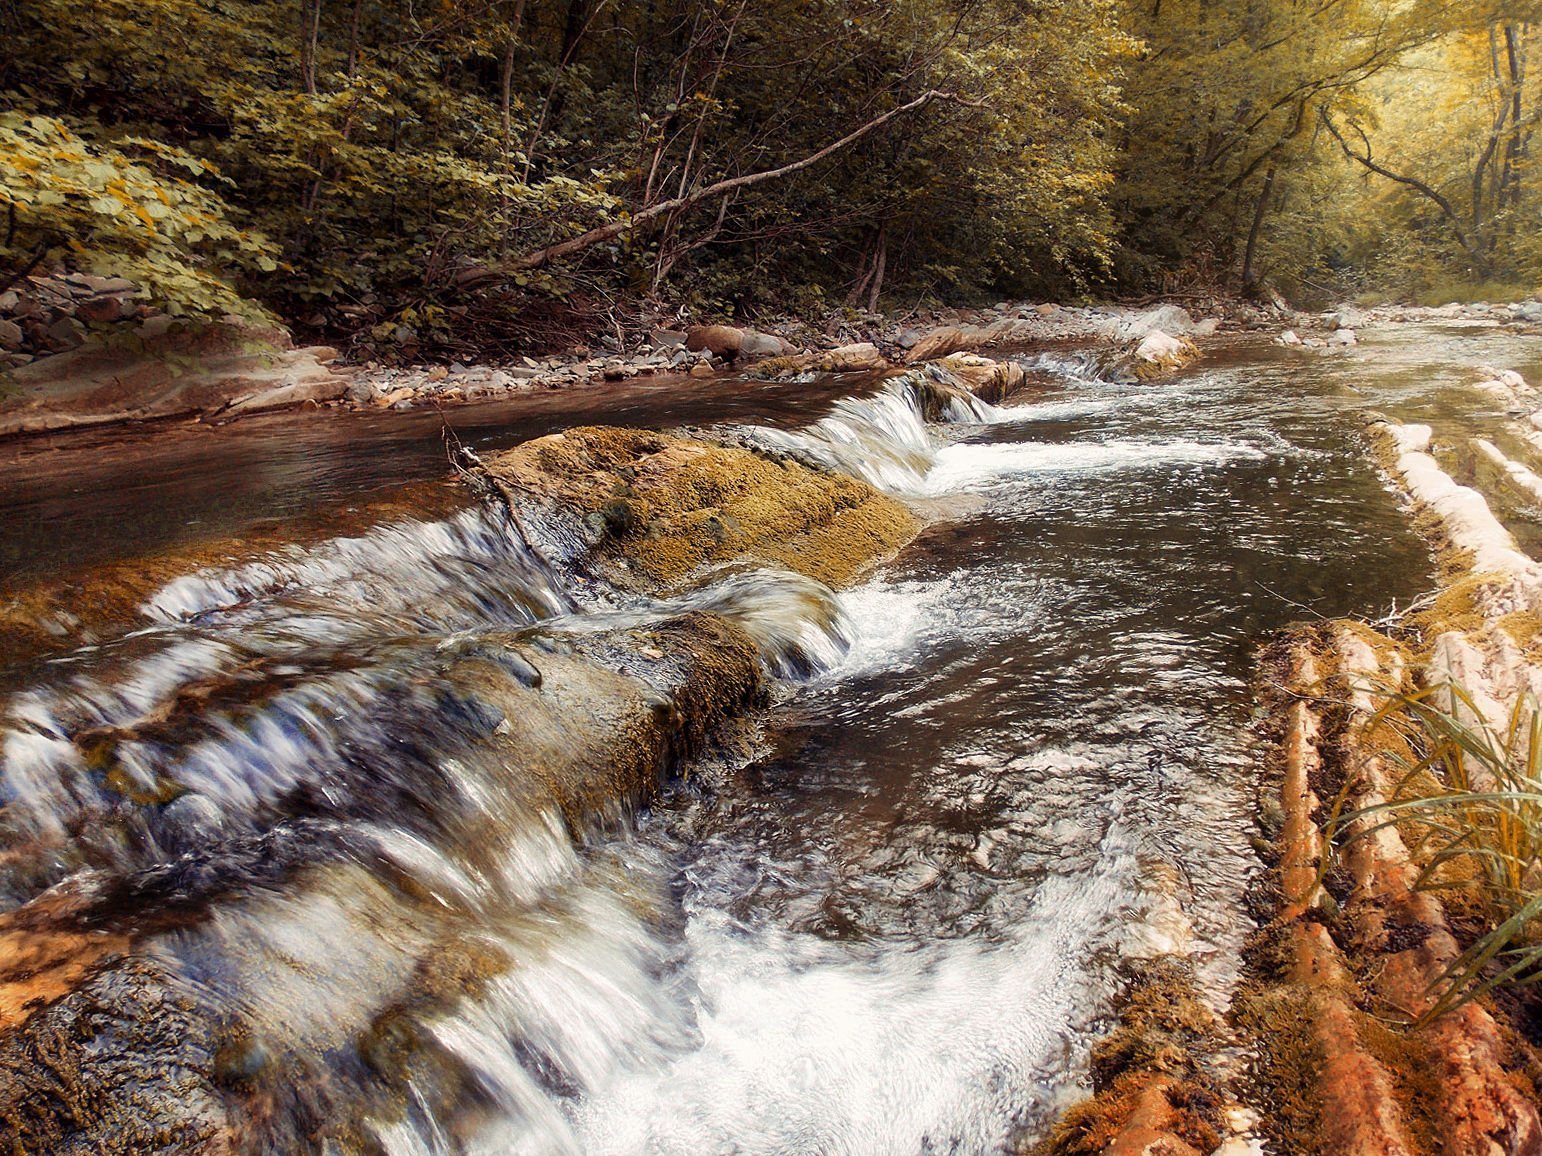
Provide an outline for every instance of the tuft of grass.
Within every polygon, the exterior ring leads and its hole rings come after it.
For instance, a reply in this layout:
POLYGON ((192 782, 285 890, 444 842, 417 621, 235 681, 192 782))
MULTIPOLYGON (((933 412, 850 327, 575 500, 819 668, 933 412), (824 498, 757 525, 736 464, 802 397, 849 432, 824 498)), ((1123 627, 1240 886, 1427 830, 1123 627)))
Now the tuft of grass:
POLYGON ((1412 694, 1390 690, 1368 727, 1389 726, 1404 740, 1382 754, 1403 772, 1388 802, 1345 812, 1348 782, 1324 825, 1325 845, 1338 848, 1392 825, 1414 836, 1410 849, 1421 868, 1414 886, 1422 890, 1459 892, 1488 928, 1448 967, 1431 988, 1432 1003, 1416 1022, 1420 1026, 1499 987, 1518 987, 1542 981, 1542 711, 1531 694, 1518 696, 1504 728, 1491 727, 1465 688, 1446 683, 1412 694))

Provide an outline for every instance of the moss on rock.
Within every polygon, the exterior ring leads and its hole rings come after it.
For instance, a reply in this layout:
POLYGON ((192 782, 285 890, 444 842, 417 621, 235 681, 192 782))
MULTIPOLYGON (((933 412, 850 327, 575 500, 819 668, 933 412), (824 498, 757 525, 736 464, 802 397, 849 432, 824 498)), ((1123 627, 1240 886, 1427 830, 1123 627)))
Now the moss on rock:
POLYGON ((578 521, 596 556, 612 564, 613 577, 625 584, 673 585, 705 567, 747 557, 778 564, 834 586, 847 585, 872 564, 913 537, 919 526, 916 517, 901 503, 854 478, 734 448, 654 432, 605 427, 584 427, 545 437, 488 458, 484 466, 519 510, 578 521))

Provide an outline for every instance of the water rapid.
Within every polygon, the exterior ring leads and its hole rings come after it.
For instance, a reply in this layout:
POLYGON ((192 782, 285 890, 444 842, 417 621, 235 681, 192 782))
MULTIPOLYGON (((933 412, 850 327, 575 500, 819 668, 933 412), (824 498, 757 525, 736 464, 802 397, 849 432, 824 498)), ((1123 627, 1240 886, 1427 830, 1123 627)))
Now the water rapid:
MULTIPOLYGON (((765 421, 748 406, 702 415, 720 437, 861 478, 916 505, 930 522, 915 543, 852 590, 744 562, 644 596, 589 569, 563 529, 486 502, 220 559, 148 586, 115 629, 14 669, 0 696, 0 902, 54 905, 129 965, 92 979, 116 1007, 163 1008, 166 1062, 213 1065, 219 1096, 190 1092, 170 1112, 190 1133, 238 1103, 244 1145, 268 1150, 393 1153, 1002 1152, 1032 1135, 1084 1086, 1086 1057, 1118 994, 1122 961, 1167 950, 1192 954, 1218 1006, 1236 977, 1251 878, 1255 759, 1247 683, 1255 641, 1303 613, 1375 612, 1422 589, 1429 560, 1357 449, 1355 367, 1325 361, 1308 373, 1276 351, 1244 346, 1160 386, 1113 381, 1080 354, 1028 358, 1037 386, 1013 405, 986 406, 924 369, 833 399, 811 422, 765 421), (742 687, 749 725, 669 748, 618 787, 593 771, 624 741, 688 710, 694 691, 674 656, 719 617, 752 642, 759 689, 742 687)), ((132 1049, 148 1030, 125 1018, 102 1038, 132 1049)))

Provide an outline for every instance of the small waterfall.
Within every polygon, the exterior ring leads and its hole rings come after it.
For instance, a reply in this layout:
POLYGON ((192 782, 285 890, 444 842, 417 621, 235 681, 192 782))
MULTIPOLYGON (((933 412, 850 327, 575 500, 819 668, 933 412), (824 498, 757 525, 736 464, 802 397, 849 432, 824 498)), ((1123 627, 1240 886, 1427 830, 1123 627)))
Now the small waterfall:
POLYGON ((806 429, 792 432, 766 429, 749 430, 750 442, 766 449, 787 453, 819 466, 861 478, 880 489, 899 494, 921 493, 925 477, 935 461, 936 441, 926 428, 929 421, 987 424, 1001 419, 1004 411, 973 396, 944 366, 934 363, 906 371, 887 380, 874 396, 838 400, 833 412, 806 429))

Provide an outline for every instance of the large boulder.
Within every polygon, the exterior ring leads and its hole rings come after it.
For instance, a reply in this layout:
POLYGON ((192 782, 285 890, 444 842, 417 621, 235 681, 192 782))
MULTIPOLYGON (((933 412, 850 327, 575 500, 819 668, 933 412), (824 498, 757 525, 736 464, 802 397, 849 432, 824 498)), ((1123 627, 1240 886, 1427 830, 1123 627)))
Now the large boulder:
POLYGON ((567 541, 621 585, 676 584, 700 569, 747 556, 774 563, 833 585, 847 585, 857 573, 910 539, 918 528, 915 518, 902 503, 847 475, 816 470, 793 461, 776 461, 747 450, 646 431, 587 426, 544 437, 485 459, 486 471, 525 515, 550 523, 554 540, 567 541))
POLYGON ((838 347, 824 352, 816 356, 812 367, 823 372, 852 372, 876 370, 886 368, 888 363, 879 350, 872 343, 857 343, 838 347))
POLYGON ((907 351, 907 360, 913 363, 934 360, 956 352, 977 348, 978 336, 960 327, 945 326, 931 330, 914 342, 907 351))
POLYGON ((1143 310, 1117 312, 1099 325, 1099 335, 1122 343, 1138 343, 1155 333, 1180 337, 1188 336, 1194 332, 1197 324, 1187 310, 1180 306, 1169 304, 1143 310))
POLYGON ((993 404, 998 404, 1025 383, 1025 371, 1020 363, 1013 361, 997 361, 974 354, 958 353, 943 359, 939 364, 955 377, 976 397, 993 404))
POLYGON ((1172 372, 1190 363, 1199 356, 1199 351, 1192 341, 1154 329, 1144 337, 1135 348, 1129 360, 1129 370, 1138 380, 1147 381, 1172 372))
POLYGON ((755 331, 744 331, 738 354, 745 357, 773 357, 791 353, 795 350, 780 337, 755 331))
POLYGON ((745 335, 744 331, 735 327, 722 325, 692 327, 687 332, 686 348, 693 352, 706 351, 717 357, 731 358, 737 356, 742 349, 745 335))

